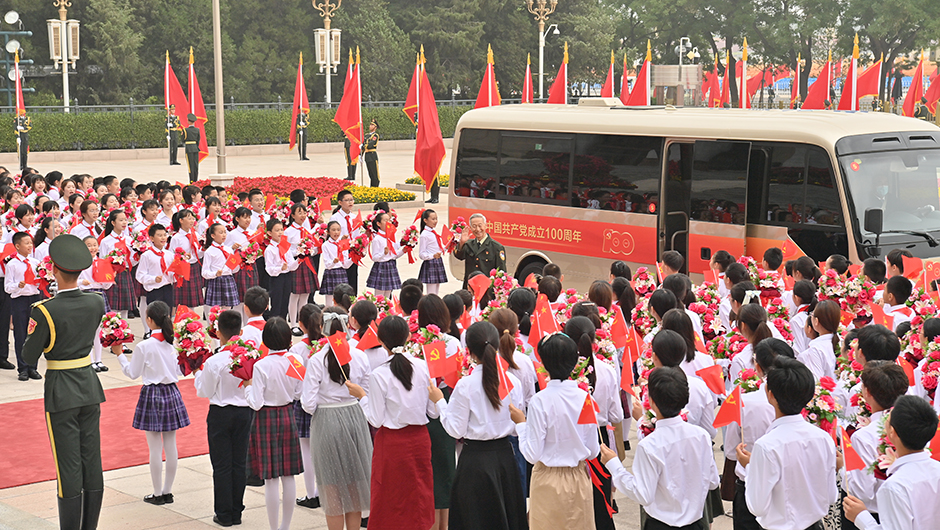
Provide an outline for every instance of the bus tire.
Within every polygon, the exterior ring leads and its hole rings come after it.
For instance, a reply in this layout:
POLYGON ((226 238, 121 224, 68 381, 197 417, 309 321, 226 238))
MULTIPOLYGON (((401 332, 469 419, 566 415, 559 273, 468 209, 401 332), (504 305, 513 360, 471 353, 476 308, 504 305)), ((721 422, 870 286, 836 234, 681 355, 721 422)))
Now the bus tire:
POLYGON ((517 281, 521 284, 523 284, 530 274, 534 274, 541 275, 543 267, 547 264, 545 261, 540 258, 533 258, 526 262, 518 272, 516 276, 517 281))

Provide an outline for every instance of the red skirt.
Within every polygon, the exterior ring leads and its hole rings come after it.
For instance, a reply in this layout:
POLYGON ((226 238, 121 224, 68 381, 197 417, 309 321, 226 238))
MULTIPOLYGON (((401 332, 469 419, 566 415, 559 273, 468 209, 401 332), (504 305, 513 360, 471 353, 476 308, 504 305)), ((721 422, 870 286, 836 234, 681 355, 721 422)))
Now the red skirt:
POLYGON ((370 527, 386 530, 412 530, 416 528, 430 528, 434 522, 434 507, 433 474, 431 464, 431 445, 427 427, 423 425, 413 425, 400 429, 380 428, 375 435, 371 476, 370 527))

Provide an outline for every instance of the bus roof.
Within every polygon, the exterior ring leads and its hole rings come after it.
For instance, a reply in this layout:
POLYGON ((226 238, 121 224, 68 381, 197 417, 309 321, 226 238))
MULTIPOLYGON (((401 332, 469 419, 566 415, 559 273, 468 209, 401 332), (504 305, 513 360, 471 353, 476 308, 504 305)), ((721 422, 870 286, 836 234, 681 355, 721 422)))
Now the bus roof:
POLYGON ((700 107, 629 107, 605 104, 610 99, 584 98, 579 105, 515 104, 472 110, 461 116, 457 129, 468 128, 605 134, 624 134, 699 139, 719 138, 727 139, 803 142, 832 147, 842 137, 901 131, 938 131, 938 127, 925 121, 882 112, 843 112, 837 111, 724 109, 700 107))

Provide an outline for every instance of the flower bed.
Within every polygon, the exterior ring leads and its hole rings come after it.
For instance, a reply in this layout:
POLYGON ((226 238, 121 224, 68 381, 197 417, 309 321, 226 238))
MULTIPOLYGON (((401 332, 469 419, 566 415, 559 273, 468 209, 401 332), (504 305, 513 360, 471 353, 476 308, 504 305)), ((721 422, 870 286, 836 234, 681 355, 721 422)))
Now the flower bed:
MULTIPOLYGON (((449 175, 445 174, 442 174, 438 176, 439 184, 443 189, 449 186, 449 175)), ((405 184, 424 184, 423 180, 417 176, 412 176, 405 180, 405 184)))
MULTIPOLYGON (((269 177, 236 177, 232 185, 225 189, 233 194, 248 192, 252 189, 257 188, 267 194, 273 194, 279 196, 288 196, 293 189, 303 189, 308 196, 314 197, 333 196, 342 189, 347 188, 352 192, 357 203, 371 203, 383 201, 392 202, 410 201, 415 200, 415 194, 391 188, 373 188, 354 185, 342 179, 327 177, 297 177, 281 175, 269 177)), ((194 183, 201 188, 212 183, 208 180, 201 180, 194 183)), ((335 196, 331 198, 332 204, 336 204, 335 196)))

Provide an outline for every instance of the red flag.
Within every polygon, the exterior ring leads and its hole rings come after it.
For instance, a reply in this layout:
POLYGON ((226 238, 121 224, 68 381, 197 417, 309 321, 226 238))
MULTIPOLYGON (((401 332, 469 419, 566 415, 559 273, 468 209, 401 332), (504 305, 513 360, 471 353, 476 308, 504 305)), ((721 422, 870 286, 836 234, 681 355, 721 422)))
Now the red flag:
POLYGON ((188 317, 192 316, 196 316, 194 312, 189 307, 185 305, 179 304, 176 309, 176 313, 174 319, 174 323, 177 323, 188 317))
POLYGON ((700 377, 714 394, 720 395, 725 393, 725 385, 721 366, 716 364, 696 371, 696 375, 700 377))
POLYGON ((642 343, 634 327, 630 325, 630 331, 627 337, 627 343, 624 349, 624 354, 627 355, 631 364, 636 362, 640 358, 642 343))
POLYGON ((522 98, 521 103, 534 103, 534 92, 532 80, 531 65, 531 59, 530 54, 527 54, 527 62, 525 76, 523 82, 522 98))
POLYGON ((550 88, 548 99, 546 103, 551 104, 567 104, 567 92, 568 88, 567 83, 568 51, 568 45, 565 41, 563 61, 555 78, 550 88))
POLYGON ((426 192, 430 190, 438 176, 446 154, 446 150, 443 141, 436 102, 426 71, 422 67, 420 87, 420 103, 417 110, 419 115, 414 160, 414 172, 425 182, 426 192))
POLYGON ((332 210, 331 197, 327 196, 317 198, 317 204, 319 212, 328 212, 332 210))
POLYGON ((536 372, 537 380, 540 390, 544 390, 547 386, 548 376, 544 371, 544 367, 540 361, 534 359, 533 362, 536 372))
POLYGON ((614 97, 613 79, 614 77, 614 61, 615 59, 613 49, 611 52, 611 60, 608 73, 605 82, 601 89, 601 97, 614 97))
POLYGON ((912 257, 902 256, 902 263, 905 277, 912 281, 917 281, 923 270, 923 262, 920 258, 912 257))
POLYGON ((346 238, 348 239, 343 239, 337 242, 336 242, 338 253, 347 252, 349 251, 351 246, 350 239, 346 238))
POLYGON ((928 283, 932 283, 935 281, 940 281, 940 262, 936 261, 927 261, 925 264, 925 270, 927 281, 928 283))
POLYGON ((648 40, 646 57, 636 78, 628 100, 624 105, 631 106, 649 106, 651 94, 650 75, 651 65, 651 42, 648 40))
POLYGON ((265 199, 265 201, 264 210, 270 212, 272 206, 275 204, 276 200, 276 196, 272 194, 266 194, 265 199))
POLYGON ((445 224, 442 229, 441 242, 443 242, 445 248, 441 248, 441 252, 446 252, 450 246, 454 238, 453 234, 447 225, 445 224))
POLYGON ((468 284, 474 294, 474 299, 476 303, 479 303, 484 295, 491 285, 491 281, 489 277, 483 274, 475 276, 468 281, 468 284))
POLYGON ((392 300, 392 305, 391 310, 392 314, 399 315, 403 315, 404 313, 401 306, 399 299, 393 295, 392 300))
POLYGON ((340 365, 342 366, 348 364, 352 358, 350 351, 350 347, 347 341, 345 333, 340 330, 329 337, 329 341, 331 349, 340 365))
POLYGON ((537 290, 538 286, 538 282, 536 280, 535 273, 530 273, 526 278, 524 282, 524 287, 533 289, 537 290))
POLYGON ((167 50, 166 55, 164 82, 165 109, 168 110, 171 105, 175 106, 177 114, 182 127, 186 128, 189 124, 185 110, 189 109, 190 105, 185 96, 177 78, 170 65, 169 55, 167 50))
POLYGON ((301 112, 309 112, 310 107, 303 76, 303 58, 301 51, 299 59, 292 106, 292 114, 290 127, 289 150, 291 150, 296 146, 297 140, 297 118, 301 112))
POLYGON ((177 287, 181 286, 183 281, 189 281, 191 274, 191 267, 189 263, 180 256, 178 254, 167 268, 167 272, 175 274, 177 281, 177 287))
POLYGON ((893 316, 888 316, 886 314, 881 306, 873 302, 869 303, 869 309, 871 310, 873 318, 873 323, 885 326, 890 330, 893 330, 893 316))
POLYGON ((851 57, 849 64, 849 69, 846 75, 842 91, 842 95, 839 102, 838 110, 843 110, 854 111, 858 110, 858 65, 859 54, 858 39, 857 32, 855 36, 852 59, 851 57))
POLYGON ((233 270, 241 265, 243 261, 241 255, 237 252, 232 252, 226 260, 225 265, 227 267, 231 270, 233 270))
POLYGON ((471 315, 465 309, 464 311, 458 320, 459 325, 462 330, 467 330, 472 323, 471 315))
POLYGON ((499 374, 498 372, 499 380, 499 384, 498 391, 500 399, 505 399, 514 387, 514 385, 507 375, 508 363, 498 354, 496 358, 498 362, 499 374))
POLYGON ((841 311, 841 322, 843 326, 847 326, 852 323, 852 322, 857 316, 853 313, 845 311, 841 311))
POLYGON ((939 425, 936 433, 932 439, 929 445, 930 446, 931 458, 935 460, 940 461, 940 425, 939 425))
POLYGON ((806 97, 802 106, 803 109, 810 109, 821 110, 825 108, 825 101, 830 99, 831 75, 831 53, 830 51, 829 58, 813 84, 809 86, 806 97))
POLYGON ((359 50, 357 45, 356 64, 352 66, 352 56, 350 50, 350 67, 344 85, 344 90, 342 98, 332 121, 339 125, 345 136, 350 142, 350 151, 349 156, 351 161, 357 161, 360 155, 360 146, 364 140, 364 129, 362 121, 361 104, 361 80, 359 50))
POLYGON ((462 377, 460 368, 463 364, 463 356, 460 352, 448 358, 449 362, 452 358, 452 363, 455 368, 443 377, 444 384, 453 389, 462 377))
POLYGON ((290 363, 287 370, 286 375, 299 380, 303 380, 306 372, 306 369, 302 362, 299 359, 292 355, 286 355, 290 363))
POLYGON ((620 384, 620 388, 631 395, 637 397, 633 390, 633 386, 636 384, 635 382, 633 370, 633 363, 628 361, 626 358, 622 368, 621 379, 620 384))
POLYGON ((92 274, 92 278, 95 282, 104 283, 114 282, 115 278, 115 274, 110 260, 96 258, 93 263, 92 274))
MULTIPOLYGON (((359 229, 363 226, 363 222, 361 210, 358 210, 355 218, 354 218, 351 226, 354 231, 359 229)), ((394 228, 392 225, 392 229, 394 228)))
POLYGON ((843 427, 840 426, 839 429, 842 447, 845 469, 846 471, 859 470, 865 469, 867 467, 852 445, 850 437, 843 427))
MULTIPOLYGON (((419 107, 419 86, 421 78, 422 67, 423 67, 422 55, 416 53, 416 64, 410 84, 403 111, 411 122, 416 126, 417 124, 416 120, 419 107)), ((423 44, 420 51, 423 53, 423 44)))
POLYGON ((907 376, 909 382, 909 386, 915 386, 915 382, 914 369, 913 365, 902 356, 897 357, 897 363, 901 366, 907 376))
POLYGON ((535 328, 535 333, 530 332, 529 341, 535 349, 543 336, 559 331, 559 327, 556 321, 550 304, 545 294, 539 294, 533 317, 535 328))
POLYGON ((695 332, 694 336, 694 340, 696 349, 699 352, 707 354, 706 346, 703 341, 701 335, 695 332))
POLYGON ((487 64, 481 86, 474 108, 481 108, 500 105, 501 101, 496 81, 494 69, 494 60, 491 46, 488 46, 487 59, 487 64))
POLYGON ((938 71, 931 80, 929 86, 924 95, 927 100, 927 106, 931 113, 936 115, 937 109, 937 104, 940 99, 940 76, 938 71))
POLYGON ((577 423, 579 425, 597 424, 596 405, 590 395, 591 394, 586 393, 586 397, 579 416, 577 423))
POLYGON ((286 254, 290 248, 290 243, 286 237, 282 236, 277 245, 278 250, 281 260, 286 261, 286 254))
POLYGON ((22 88, 22 81, 23 75, 19 68, 19 52, 17 48, 15 52, 14 62, 14 66, 16 109, 17 116, 25 113, 25 103, 22 88))
POLYGON ((190 105, 189 111, 196 116, 196 121, 195 126, 200 130, 199 151, 199 155, 198 159, 200 162, 209 155, 205 124, 207 121, 207 114, 204 105, 193 65, 194 61, 193 52, 193 48, 190 47, 189 69, 188 82, 188 92, 190 105))
POLYGON ((732 77, 730 65, 730 55, 726 62, 725 71, 721 85, 721 96, 719 101, 717 107, 722 108, 727 104, 731 104, 730 87, 730 78, 732 77))
POLYGON ((627 322, 619 305, 615 304, 612 308, 614 312, 614 319, 610 329, 612 341, 617 348, 625 348, 629 341, 629 330, 630 326, 627 322))
POLYGON ((358 343, 357 348, 363 351, 380 346, 382 345, 377 336, 377 326, 375 322, 372 322, 367 329, 358 343))
POLYGON ((923 80, 924 70, 924 56, 921 49, 920 59, 916 68, 913 74, 911 83, 905 97, 902 107, 903 115, 909 117, 913 117, 915 110, 915 103, 920 101, 924 94, 923 80))
POLYGON ((446 352, 445 342, 441 341, 436 341, 426 344, 422 347, 427 364, 430 377, 433 378, 442 377, 452 371, 446 352))
POLYGON ((702 91, 707 107, 716 107, 720 106, 721 95, 721 91, 717 66, 718 64, 718 57, 716 54, 712 73, 706 73, 706 79, 703 84, 702 91))
POLYGON ((718 428, 734 423, 741 425, 741 410, 743 406, 741 402, 740 390, 740 386, 736 386, 728 396, 726 400, 723 402, 715 416, 713 423, 713 427, 718 428))
POLYGON ((262 244, 266 234, 265 229, 265 223, 260 223, 256 231, 252 235, 248 237, 249 242, 255 243, 262 244))

